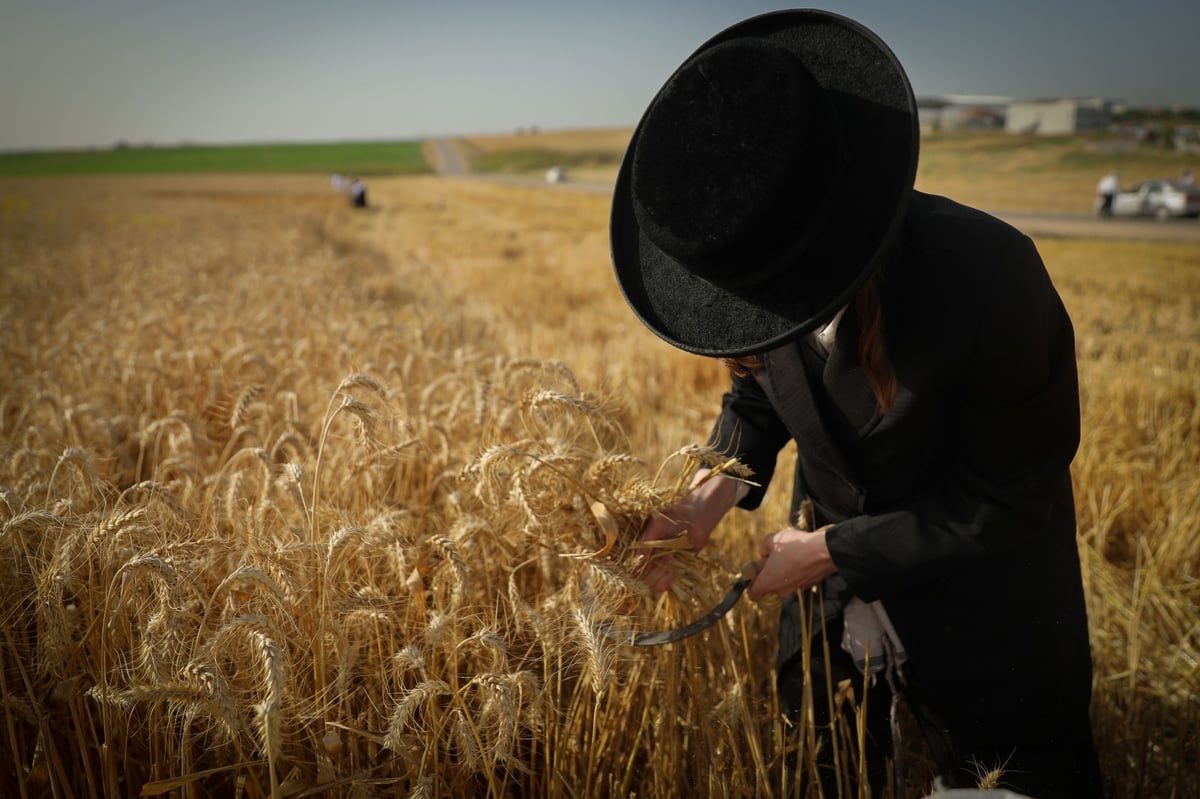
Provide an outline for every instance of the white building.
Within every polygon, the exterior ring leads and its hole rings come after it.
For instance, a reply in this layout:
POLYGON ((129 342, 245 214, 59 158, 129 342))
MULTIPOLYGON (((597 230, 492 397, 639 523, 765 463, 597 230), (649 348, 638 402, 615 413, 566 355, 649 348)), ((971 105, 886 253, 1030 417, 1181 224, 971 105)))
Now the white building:
POLYGON ((1005 128, 1007 132, 1017 134, 1061 135, 1090 130, 1107 129, 1112 123, 1112 107, 1110 101, 1100 98, 1065 98, 1015 102, 1008 105, 1005 128))

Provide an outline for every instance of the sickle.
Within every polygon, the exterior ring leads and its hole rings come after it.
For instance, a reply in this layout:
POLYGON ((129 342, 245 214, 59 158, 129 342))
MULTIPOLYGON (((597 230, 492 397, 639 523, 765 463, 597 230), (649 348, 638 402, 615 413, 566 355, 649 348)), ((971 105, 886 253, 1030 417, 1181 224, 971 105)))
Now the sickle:
POLYGON ((685 626, 670 630, 638 633, 617 632, 606 626, 605 633, 611 638, 627 645, 640 646, 656 646, 676 642, 697 634, 710 627, 723 617, 737 602, 761 569, 762 563, 756 561, 745 564, 741 571, 742 575, 725 596, 712 610, 685 626))
POLYGON ((662 630, 658 632, 632 632, 611 636, 621 642, 639 647, 658 647, 662 644, 681 641, 707 629, 712 626, 738 602, 750 581, 747 576, 736 582, 725 597, 710 611, 690 624, 671 630, 662 630))

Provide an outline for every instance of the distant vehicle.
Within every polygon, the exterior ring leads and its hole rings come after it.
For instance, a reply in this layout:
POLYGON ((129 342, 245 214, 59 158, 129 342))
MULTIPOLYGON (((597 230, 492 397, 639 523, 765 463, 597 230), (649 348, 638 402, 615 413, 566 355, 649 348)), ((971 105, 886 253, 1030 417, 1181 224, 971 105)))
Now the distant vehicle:
POLYGON ((558 183, 565 182, 566 178, 566 172, 564 168, 559 166, 553 166, 547 170, 545 177, 546 182, 551 183, 558 183))
POLYGON ((1115 196, 1111 216, 1151 216, 1161 220, 1177 217, 1200 217, 1200 189, 1194 186, 1185 186, 1166 180, 1149 180, 1134 185, 1121 191, 1115 196))

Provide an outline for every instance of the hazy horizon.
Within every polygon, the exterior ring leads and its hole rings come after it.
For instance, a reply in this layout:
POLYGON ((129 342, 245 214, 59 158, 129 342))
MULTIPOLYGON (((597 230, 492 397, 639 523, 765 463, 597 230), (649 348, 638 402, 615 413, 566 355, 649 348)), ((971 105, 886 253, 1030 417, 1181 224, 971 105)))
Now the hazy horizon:
MULTIPOLYGON (((668 0, 657 4, 618 0, 607 3, 456 0, 438 3, 353 0, 337 5, 305 1, 264 0, 248 6, 224 0, 197 3, 118 0, 97 4, 0 1, 5 22, 0 34, 0 150, 111 148, 116 142, 153 146, 390 141, 517 131, 632 127, 661 83, 698 45, 733 22, 780 7, 771 3, 668 0)), ((1200 3, 1154 0, 1137 6, 1107 2, 1016 0, 1002 4, 964 3, 957 0, 844 0, 823 6, 865 24, 887 42, 903 64, 918 96, 961 94, 1037 97, 1103 97, 1131 105, 1200 108, 1200 83, 1193 78, 1200 3)))

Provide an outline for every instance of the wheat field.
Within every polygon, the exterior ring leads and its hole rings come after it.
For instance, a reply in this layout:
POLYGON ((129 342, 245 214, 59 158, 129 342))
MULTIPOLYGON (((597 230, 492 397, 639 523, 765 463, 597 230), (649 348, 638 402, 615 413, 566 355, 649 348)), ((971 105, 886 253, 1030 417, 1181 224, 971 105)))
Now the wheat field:
MULTIPOLYGON (((675 351, 644 330, 627 310, 609 273, 606 195, 426 177, 373 180, 371 210, 352 212, 321 178, 204 176, 0 181, 0 695, 0 794, 7 796, 794 796, 786 761, 811 756, 811 735, 783 727, 771 679, 775 606, 743 603, 705 635, 655 650, 622 646, 607 631, 675 627, 716 603, 760 536, 784 523, 788 496, 781 485, 756 514, 733 513, 705 554, 677 558, 683 579, 664 597, 647 596, 632 545, 645 518, 678 496, 695 465, 714 460, 701 448, 726 379, 719 365, 675 351)), ((1085 435, 1074 468, 1097 673, 1094 718, 1110 797, 1200 796, 1200 542, 1200 340, 1200 253, 1186 245, 1044 239, 1038 242, 1077 325, 1085 435)), ((847 774, 857 770, 855 741, 846 738, 841 756, 847 774)), ((930 785, 917 768, 908 793, 919 797, 930 785)))

